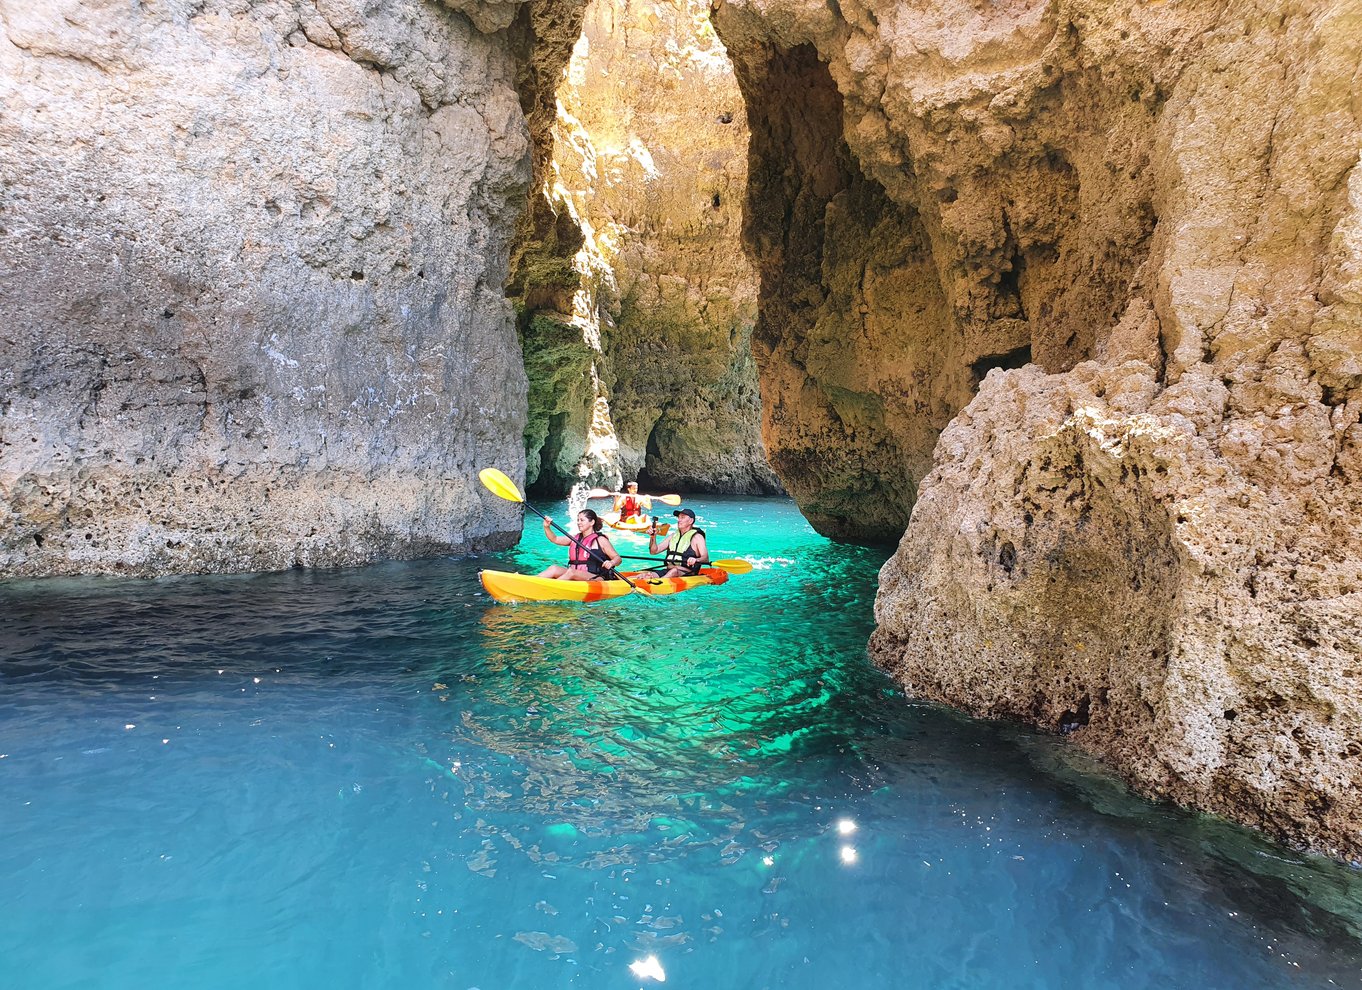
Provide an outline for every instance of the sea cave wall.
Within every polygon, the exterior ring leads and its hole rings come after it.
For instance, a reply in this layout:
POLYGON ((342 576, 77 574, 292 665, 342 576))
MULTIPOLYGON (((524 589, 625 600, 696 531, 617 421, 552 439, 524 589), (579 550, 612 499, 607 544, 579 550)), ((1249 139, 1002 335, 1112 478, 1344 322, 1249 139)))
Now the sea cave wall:
MULTIPOLYGON (((530 140, 521 106, 522 67, 533 61, 515 4, 421 0, 233 0, 123 4, 52 0, 0 0, 0 452, 0 575, 273 569, 301 564, 334 564, 505 545, 519 532, 517 512, 479 489, 474 471, 493 464, 518 477, 523 467, 526 379, 505 288, 508 251, 530 184, 530 140)), ((575 39, 581 7, 564 3, 567 31, 575 39)))
POLYGON ((899 542, 882 574, 871 654, 914 695, 1063 732, 1106 759, 1142 792, 1228 816, 1342 858, 1362 859, 1362 557, 1356 534, 1362 502, 1362 8, 1277 2, 1197 4, 926 0, 898 4, 722 0, 713 15, 745 95, 752 137, 746 243, 762 279, 754 344, 764 398, 764 434, 773 467, 817 528, 844 539, 899 542))

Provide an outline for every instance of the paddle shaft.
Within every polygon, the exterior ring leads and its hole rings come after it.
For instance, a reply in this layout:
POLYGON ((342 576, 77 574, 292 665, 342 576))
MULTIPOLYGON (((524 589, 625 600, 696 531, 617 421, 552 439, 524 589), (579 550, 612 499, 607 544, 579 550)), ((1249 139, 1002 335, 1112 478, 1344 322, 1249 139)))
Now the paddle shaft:
POLYGON ((682 497, 673 493, 658 495, 648 495, 639 493, 616 492, 594 487, 587 492, 587 498, 624 497, 633 497, 639 499, 657 500, 669 505, 679 505, 682 497))
MULTIPOLYGON (((633 555, 620 555, 622 559, 646 561, 653 563, 667 566, 665 558, 646 557, 633 555)), ((714 566, 712 561, 698 562, 697 566, 714 566)))

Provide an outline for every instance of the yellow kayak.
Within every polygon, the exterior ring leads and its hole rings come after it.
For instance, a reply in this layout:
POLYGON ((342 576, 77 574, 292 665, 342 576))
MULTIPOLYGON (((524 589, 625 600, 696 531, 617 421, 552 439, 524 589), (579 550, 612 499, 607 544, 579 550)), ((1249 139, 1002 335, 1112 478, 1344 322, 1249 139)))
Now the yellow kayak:
MULTIPOLYGON (((484 570, 479 573, 482 585, 495 600, 505 603, 536 601, 568 601, 589 603, 633 594, 629 585, 622 580, 565 581, 509 572, 484 570)), ((637 572, 625 572, 640 592, 653 595, 673 594, 699 587, 724 584, 729 574, 717 568, 702 568, 698 575, 686 577, 637 579, 637 572)))
MULTIPOLYGON (((633 516, 622 518, 612 514, 603 518, 606 523, 613 528, 633 532, 646 532, 652 520, 645 516, 633 516)), ((670 524, 662 523, 658 527, 658 535, 666 535, 670 528, 670 524)))

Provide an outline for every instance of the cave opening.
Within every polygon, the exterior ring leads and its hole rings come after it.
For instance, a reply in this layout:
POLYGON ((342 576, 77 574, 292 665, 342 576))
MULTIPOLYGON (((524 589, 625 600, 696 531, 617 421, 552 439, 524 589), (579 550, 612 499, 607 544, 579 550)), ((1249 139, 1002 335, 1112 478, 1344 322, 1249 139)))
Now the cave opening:
POLYGON ((1032 361, 1031 345, 1027 343, 1000 354, 991 354, 982 356, 970 364, 970 370, 977 390, 977 384, 982 381, 990 370, 1015 370, 1024 367, 1032 361))
POLYGON ((548 317, 579 337, 572 362, 531 369, 531 392, 551 400, 526 435, 526 457, 537 490, 564 495, 573 486, 639 478, 663 489, 790 492, 818 531, 840 540, 894 544, 905 529, 941 433, 994 369, 1013 371, 1033 362, 1056 374, 1094 356, 1097 336, 1148 251, 1154 216, 1143 200, 1124 205, 1119 247, 1100 228, 1084 226, 1083 139, 1065 117, 1064 100, 1082 102, 1095 82, 1079 72, 1048 94, 1035 111, 1057 134, 1017 144, 988 170, 950 170, 901 150, 900 161, 862 160, 846 139, 854 119, 825 56, 811 42, 786 47, 748 34, 735 7, 709 5, 683 2, 637 9, 613 0, 590 0, 555 75, 541 74, 524 103, 536 120, 540 163, 528 233, 518 244, 510 290, 524 325, 548 317), (731 54, 717 35, 738 39, 731 54))

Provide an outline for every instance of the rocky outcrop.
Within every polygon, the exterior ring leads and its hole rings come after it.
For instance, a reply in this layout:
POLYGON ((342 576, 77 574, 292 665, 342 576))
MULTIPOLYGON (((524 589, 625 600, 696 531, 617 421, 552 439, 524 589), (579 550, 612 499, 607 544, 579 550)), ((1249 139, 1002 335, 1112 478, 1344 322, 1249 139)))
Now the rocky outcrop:
MULTIPOLYGON (((938 458, 898 554, 883 569, 872 652, 914 692, 991 716, 1020 718, 1063 733, 1113 763, 1145 792, 1211 810, 1346 858, 1358 858, 1362 661, 1362 562, 1350 538, 1361 503, 1356 444, 1308 469, 1299 493, 1258 484, 1225 450, 1225 436, 1206 436, 1188 421, 1225 400, 1222 382, 1189 376, 1162 390, 1144 361, 1106 368, 1093 362, 1051 377, 1034 367, 989 377, 979 395, 943 434, 938 458), (1336 464, 1353 478, 1344 485, 1323 480, 1336 464)), ((1297 395, 1290 447, 1299 450, 1323 436, 1310 406, 1318 401, 1299 350, 1285 348, 1269 360, 1268 378, 1297 395)))
POLYGON ((739 94, 725 54, 709 25, 707 3, 625 3, 599 0, 591 5, 558 98, 551 156, 534 209, 540 218, 517 261, 512 291, 523 311, 521 325, 530 379, 529 475, 543 490, 560 492, 584 480, 612 482, 641 475, 646 486, 695 491, 778 492, 759 436, 760 400, 749 342, 756 311, 756 280, 742 252, 739 236, 747 140, 739 94))
POLYGON ((518 531, 516 512, 478 489, 475 470, 494 463, 516 476, 521 469, 526 381, 504 284, 509 240, 526 198, 530 147, 516 87, 518 68, 506 31, 518 11, 515 3, 255 0, 226 4, 95 4, 66 0, 0 0, 0 442, 0 574, 230 570, 348 562, 506 544, 518 531))
POLYGON ((1362 553, 1354 540, 1362 495, 1362 112, 1356 102, 1362 15, 1345 6, 1020 3, 981 7, 948 2, 825 5, 784 0, 726 0, 715 15, 746 96, 754 143, 747 241, 763 278, 756 340, 771 462, 819 529, 848 538, 884 539, 912 515, 896 556, 884 567, 872 654, 915 694, 1067 732, 1146 792, 1233 817, 1341 857, 1362 858, 1362 553))

